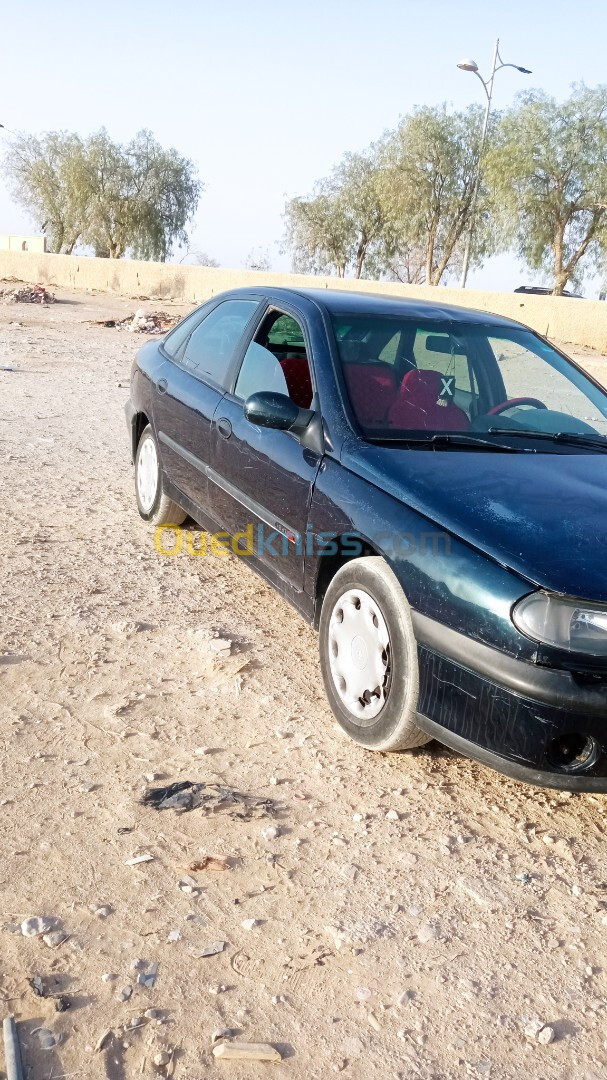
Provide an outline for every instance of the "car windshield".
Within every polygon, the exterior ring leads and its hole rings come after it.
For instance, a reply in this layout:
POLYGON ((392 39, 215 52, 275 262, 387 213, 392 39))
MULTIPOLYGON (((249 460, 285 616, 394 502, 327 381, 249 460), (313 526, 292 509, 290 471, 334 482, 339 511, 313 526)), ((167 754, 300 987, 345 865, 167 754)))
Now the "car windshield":
POLYGON ((607 394, 546 342, 527 329, 495 324, 357 314, 333 316, 333 327, 345 385, 354 415, 364 437, 372 441, 403 441, 430 442, 434 437, 434 445, 467 445, 498 442, 511 433, 517 446, 527 441, 549 445, 553 434, 560 451, 582 446, 602 445, 607 438, 607 394), (457 440, 442 439, 442 435, 460 433, 457 440))

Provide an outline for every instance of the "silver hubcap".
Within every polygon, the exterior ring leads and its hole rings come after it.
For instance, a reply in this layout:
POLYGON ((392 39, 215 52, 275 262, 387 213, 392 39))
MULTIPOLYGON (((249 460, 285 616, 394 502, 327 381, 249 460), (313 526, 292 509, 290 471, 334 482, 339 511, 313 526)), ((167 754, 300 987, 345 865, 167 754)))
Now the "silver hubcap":
POLYGON ((328 640, 330 669, 338 695, 348 711, 364 721, 374 719, 384 706, 388 692, 390 661, 390 643, 387 625, 377 604, 371 596, 359 589, 352 589, 344 593, 335 604, 329 623, 328 640))
POLYGON ((158 483, 158 463, 155 443, 152 438, 148 436, 141 445, 138 457, 137 478, 137 487, 140 504, 145 514, 150 512, 156 498, 158 483))

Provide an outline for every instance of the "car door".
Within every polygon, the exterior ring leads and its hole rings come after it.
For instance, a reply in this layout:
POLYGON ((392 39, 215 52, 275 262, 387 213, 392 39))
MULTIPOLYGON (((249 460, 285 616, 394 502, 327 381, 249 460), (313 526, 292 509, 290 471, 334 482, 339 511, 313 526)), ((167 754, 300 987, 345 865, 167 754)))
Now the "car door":
POLYGON ((320 466, 322 454, 307 447, 292 433, 253 426, 244 416, 244 402, 252 393, 273 390, 290 396, 300 408, 309 408, 313 402, 313 364, 304 320, 288 309, 271 307, 264 317, 245 354, 232 391, 224 396, 213 420, 211 445, 210 494, 216 520, 231 534, 244 533, 238 545, 263 563, 270 577, 281 579, 299 592, 303 587, 308 515, 313 485, 320 466))
POLYGON ((207 466, 210 458, 211 422, 227 383, 231 363, 247 326, 259 306, 259 298, 239 298, 227 298, 213 306, 199 320, 190 315, 191 326, 179 325, 164 343, 166 359, 158 371, 153 407, 153 417, 159 445, 163 469, 169 480, 203 510, 207 510, 208 494, 207 466))

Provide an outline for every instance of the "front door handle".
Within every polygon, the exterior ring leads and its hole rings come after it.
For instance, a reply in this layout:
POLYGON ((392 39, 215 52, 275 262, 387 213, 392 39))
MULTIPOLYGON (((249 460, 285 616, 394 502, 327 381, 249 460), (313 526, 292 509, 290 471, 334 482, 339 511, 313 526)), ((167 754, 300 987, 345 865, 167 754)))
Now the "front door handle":
POLYGON ((220 436, 224 439, 229 439, 232 433, 232 426, 230 422, 227 418, 218 418, 217 425, 217 429, 220 436))
POLYGON ((165 394, 168 388, 168 383, 166 379, 163 378, 158 381, 157 386, 158 393, 165 394))

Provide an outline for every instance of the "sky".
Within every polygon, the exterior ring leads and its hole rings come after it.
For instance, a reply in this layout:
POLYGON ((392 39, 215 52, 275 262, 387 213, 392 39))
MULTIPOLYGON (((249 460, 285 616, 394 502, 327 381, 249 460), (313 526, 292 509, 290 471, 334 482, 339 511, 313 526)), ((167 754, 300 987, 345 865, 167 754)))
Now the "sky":
MULTIPOLYGON (((164 147, 173 146, 196 163, 204 185, 190 246, 208 253, 226 267, 243 267, 251 251, 268 251, 273 269, 290 269, 290 257, 281 252, 284 203, 290 197, 309 194, 315 181, 328 173, 345 151, 363 149, 416 105, 449 102, 457 109, 484 100, 480 81, 455 66, 464 56, 475 59, 484 75, 489 72, 495 40, 499 35, 503 59, 533 69, 529 77, 507 68, 496 75, 495 107, 507 107, 520 89, 538 87, 557 97, 565 97, 574 81, 595 85, 606 80, 607 9, 603 0, 537 0, 533 1, 441 0, 273 0, 197 0, 98 0, 95 4, 74 0, 28 0, 27 4, 6 4, 2 16, 2 62, 0 66, 0 122, 13 131, 38 133, 49 130, 75 131, 84 135, 105 126, 113 138, 125 142, 141 128, 149 128, 164 147)), ((470 275, 469 286, 509 290, 539 278, 504 254, 470 275)), ((0 181, 0 233, 35 231, 0 181)), ((8 135, 0 130, 0 151, 8 135)))

